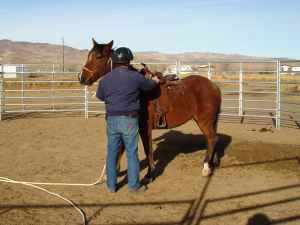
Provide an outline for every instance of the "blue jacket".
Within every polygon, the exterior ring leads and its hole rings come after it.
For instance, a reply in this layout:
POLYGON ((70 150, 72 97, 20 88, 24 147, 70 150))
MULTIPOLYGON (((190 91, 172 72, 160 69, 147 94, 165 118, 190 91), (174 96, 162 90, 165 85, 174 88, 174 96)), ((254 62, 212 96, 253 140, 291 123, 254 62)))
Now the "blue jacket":
POLYGON ((120 115, 125 115, 129 113, 136 112, 140 109, 140 95, 142 91, 149 91, 157 86, 154 81, 146 79, 143 75, 135 71, 130 70, 126 67, 121 66, 114 69, 110 72, 105 75, 99 82, 99 83, 96 95, 99 99, 105 102, 107 116, 120 115))

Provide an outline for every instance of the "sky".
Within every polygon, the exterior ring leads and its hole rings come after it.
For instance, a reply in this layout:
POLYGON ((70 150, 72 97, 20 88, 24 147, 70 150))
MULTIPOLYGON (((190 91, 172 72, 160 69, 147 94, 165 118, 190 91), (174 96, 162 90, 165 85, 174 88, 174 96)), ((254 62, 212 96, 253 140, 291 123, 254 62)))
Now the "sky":
POLYGON ((76 48, 85 49, 90 49, 92 44, 91 40, 92 36, 100 43, 106 43, 113 39, 116 47, 126 46, 135 51, 157 51, 169 53, 196 52, 207 52, 231 54, 239 54, 263 57, 285 57, 300 59, 300 0, 294 0, 165 0, 129 0, 125 1, 113 0, 75 0, 71 1, 63 0, 40 1, 34 0, 2 0, 0 4, 0 39, 8 39, 16 41, 24 41, 60 44, 63 37, 66 45, 76 48))

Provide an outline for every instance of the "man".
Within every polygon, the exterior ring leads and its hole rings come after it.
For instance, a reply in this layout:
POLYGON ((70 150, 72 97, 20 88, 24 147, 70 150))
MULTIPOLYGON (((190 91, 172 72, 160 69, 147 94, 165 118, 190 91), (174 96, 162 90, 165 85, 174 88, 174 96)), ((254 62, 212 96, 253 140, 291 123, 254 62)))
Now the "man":
POLYGON ((121 144, 123 143, 125 147, 128 165, 127 176, 128 174, 128 185, 129 191, 138 191, 140 187, 139 173, 138 144, 138 132, 139 128, 138 123, 138 114, 140 107, 140 95, 142 91, 149 91, 156 87, 159 81, 157 77, 152 80, 147 79, 137 72, 129 69, 130 61, 133 60, 133 55, 130 49, 122 47, 115 50, 112 55, 113 70, 105 75, 99 83, 96 95, 99 99, 105 102, 106 108, 107 136, 107 147, 108 149, 106 163, 107 182, 108 192, 116 192, 117 188, 117 172, 116 165, 117 157, 121 144))

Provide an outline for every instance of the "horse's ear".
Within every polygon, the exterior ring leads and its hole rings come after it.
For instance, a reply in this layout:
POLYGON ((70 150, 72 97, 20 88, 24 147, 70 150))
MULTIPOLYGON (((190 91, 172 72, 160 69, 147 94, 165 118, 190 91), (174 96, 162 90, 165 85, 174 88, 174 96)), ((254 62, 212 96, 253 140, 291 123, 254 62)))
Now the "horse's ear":
POLYGON ((111 41, 104 46, 103 52, 106 54, 107 54, 111 53, 113 44, 113 40, 111 41))
POLYGON ((112 48, 114 41, 112 40, 106 45, 111 49, 112 48))
POLYGON ((92 38, 93 46, 95 46, 99 44, 94 40, 96 39, 92 38))

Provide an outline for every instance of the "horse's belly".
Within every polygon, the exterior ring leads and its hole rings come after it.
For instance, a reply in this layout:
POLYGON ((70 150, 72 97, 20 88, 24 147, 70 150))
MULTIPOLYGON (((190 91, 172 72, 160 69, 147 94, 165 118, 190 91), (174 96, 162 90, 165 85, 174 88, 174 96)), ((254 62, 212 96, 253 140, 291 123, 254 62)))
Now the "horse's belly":
POLYGON ((166 121, 169 129, 170 128, 176 127, 184 123, 193 118, 194 110, 195 112, 194 105, 191 101, 187 100, 190 98, 182 97, 184 98, 180 98, 176 101, 170 106, 166 115, 166 121))

